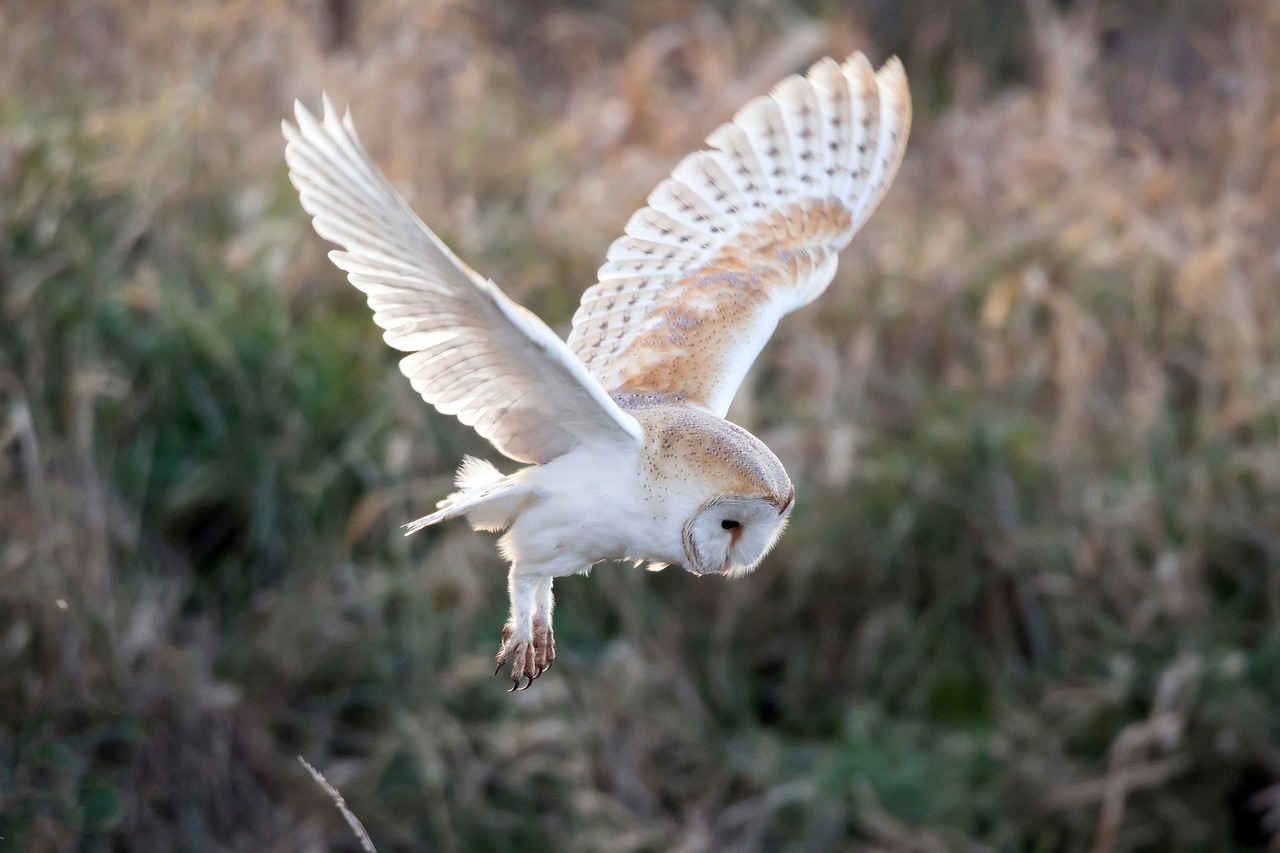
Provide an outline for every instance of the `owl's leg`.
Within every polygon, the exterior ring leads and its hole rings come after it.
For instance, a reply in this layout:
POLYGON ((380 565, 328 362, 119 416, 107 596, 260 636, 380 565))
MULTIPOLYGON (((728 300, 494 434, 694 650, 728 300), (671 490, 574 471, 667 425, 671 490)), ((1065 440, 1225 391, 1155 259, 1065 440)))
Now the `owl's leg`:
POLYGON ((534 661, 537 672, 534 679, 550 668, 555 658, 555 646, 552 625, 553 596, 552 591, 553 578, 547 577, 540 581, 536 591, 533 624, 534 661))
POLYGON ((513 683, 511 690, 527 689, 541 672, 536 662, 534 614, 536 609, 538 588, 545 582, 550 583, 548 578, 523 572, 514 564, 509 575, 509 591, 511 603, 511 615, 502 632, 502 643, 496 658, 497 664, 495 675, 507 664, 511 664, 510 676, 513 683))

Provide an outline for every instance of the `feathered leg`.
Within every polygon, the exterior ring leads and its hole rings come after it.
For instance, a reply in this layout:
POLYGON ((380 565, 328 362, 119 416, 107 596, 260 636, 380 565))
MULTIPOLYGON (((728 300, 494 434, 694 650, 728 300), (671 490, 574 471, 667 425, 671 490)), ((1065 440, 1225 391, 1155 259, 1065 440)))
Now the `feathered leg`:
POLYGON ((552 591, 553 578, 547 577, 540 581, 536 590, 535 607, 533 618, 534 663, 536 670, 535 679, 550 667, 555 658, 555 646, 552 625, 553 596, 552 591))
POLYGON ((528 688, 534 679, 548 669, 555 656, 551 622, 552 596, 552 578, 526 573, 513 564, 509 577, 509 591, 511 602, 511 615, 503 630, 501 646, 496 658, 495 675, 507 664, 511 665, 512 690, 528 688))
POLYGON ((511 604, 511 615, 503 630, 502 641, 496 660, 495 676, 507 662, 511 664, 510 676, 513 683, 511 690, 528 689, 536 673, 533 646, 533 612, 535 608, 537 589, 543 578, 522 572, 517 564, 513 564, 509 574, 509 593, 511 604), (521 679, 527 679, 522 687, 521 679))

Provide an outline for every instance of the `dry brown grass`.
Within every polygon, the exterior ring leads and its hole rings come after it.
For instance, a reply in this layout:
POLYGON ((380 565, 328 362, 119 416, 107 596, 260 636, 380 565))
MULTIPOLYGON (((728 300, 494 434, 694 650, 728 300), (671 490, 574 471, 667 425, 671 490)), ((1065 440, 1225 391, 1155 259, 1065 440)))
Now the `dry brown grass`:
POLYGON ((1061 14, 1044 2, 820 6, 816 20, 789 6, 693 3, 201 2, 12 2, 0 14, 0 532, 0 849, 320 850, 352 840, 292 759, 300 751, 344 792, 382 850, 1278 849, 1280 772, 1280 76, 1280 12, 1274 3, 1082 3, 1061 14), (792 531, 759 574, 733 585, 605 567, 563 585, 558 615, 565 665, 509 701, 484 665, 502 620, 502 569, 487 539, 457 527, 406 543, 396 529, 444 491, 454 461, 479 442, 419 405, 307 224, 284 177, 278 126, 295 97, 349 100, 369 150, 425 218, 476 267, 562 329, 624 219, 677 159, 745 99, 816 56, 859 49, 905 56, 921 116, 900 177, 818 307, 786 320, 731 413, 778 450, 802 495, 792 531))

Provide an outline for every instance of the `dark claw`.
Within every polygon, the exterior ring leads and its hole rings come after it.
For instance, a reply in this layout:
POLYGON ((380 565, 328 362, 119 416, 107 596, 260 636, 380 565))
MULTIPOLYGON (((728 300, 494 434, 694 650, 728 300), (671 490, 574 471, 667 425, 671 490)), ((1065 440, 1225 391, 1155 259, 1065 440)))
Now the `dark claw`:
POLYGON ((495 669, 495 676, 499 675, 506 666, 510 665, 509 674, 512 684, 507 692, 528 690, 535 680, 551 669, 554 650, 549 626, 543 625, 535 629, 535 637, 532 641, 512 642, 514 635, 513 628, 509 625, 502 631, 502 644, 498 654, 495 669))

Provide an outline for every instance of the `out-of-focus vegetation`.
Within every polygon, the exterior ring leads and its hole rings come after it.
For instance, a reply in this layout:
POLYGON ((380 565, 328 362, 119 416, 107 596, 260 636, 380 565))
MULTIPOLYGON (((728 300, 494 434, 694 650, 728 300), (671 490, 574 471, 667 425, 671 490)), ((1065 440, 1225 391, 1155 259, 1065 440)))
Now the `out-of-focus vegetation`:
POLYGON ((341 789, 382 850, 1280 850, 1280 7, 1270 0, 1095 2, 553 2, 4 0, 0 19, 0 850, 354 850, 341 819, 294 758, 302 754, 341 789), (504 572, 489 537, 452 524, 406 540, 397 529, 441 497, 463 452, 487 452, 475 435, 424 407, 399 374, 358 295, 328 263, 286 180, 278 124, 295 98, 349 100, 368 148, 427 220, 475 266, 562 330, 612 238, 649 188, 739 104, 814 58, 858 50, 904 57, 916 99, 917 124, 901 176, 818 305, 785 321, 732 412, 787 462, 801 497, 790 532, 756 575, 733 583, 610 566, 558 584, 558 666, 526 693, 507 696, 490 663, 505 613, 504 572))

